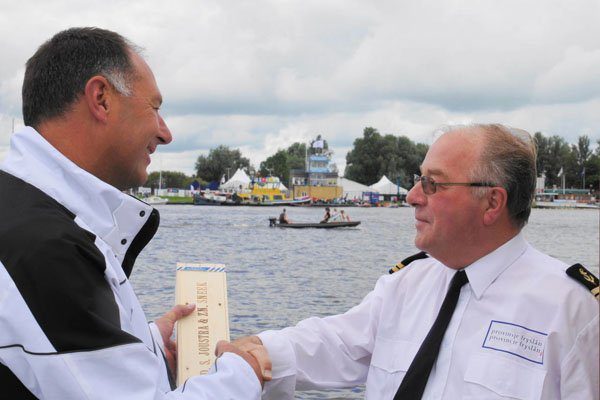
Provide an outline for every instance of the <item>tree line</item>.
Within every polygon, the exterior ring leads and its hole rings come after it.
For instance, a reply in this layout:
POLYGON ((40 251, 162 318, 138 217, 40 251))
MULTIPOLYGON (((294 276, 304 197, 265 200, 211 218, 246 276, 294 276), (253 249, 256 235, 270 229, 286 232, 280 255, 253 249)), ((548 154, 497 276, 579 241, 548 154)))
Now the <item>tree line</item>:
MULTIPOLYGON (((405 188, 412 188, 412 176, 421 172, 419 168, 428 150, 428 145, 414 142, 406 136, 387 134, 383 135, 374 127, 365 127, 362 136, 354 140, 352 150, 346 154, 346 167, 343 175, 348 179, 367 185, 375 183, 384 175, 394 182, 405 188)), ((162 171, 162 187, 188 188, 196 180, 203 185, 232 176, 238 168, 243 168, 250 176, 279 176, 285 185, 289 187, 291 169, 304 169, 307 144, 297 142, 284 149, 280 149, 260 163, 259 168, 255 169, 239 150, 220 145, 210 150, 208 155, 199 155, 195 164, 196 176, 188 176, 181 172, 169 171, 162 171)), ((546 187, 561 187, 563 170, 566 188, 582 188, 598 190, 600 181, 600 138, 596 142, 596 149, 592 149, 589 137, 585 135, 579 136, 577 144, 570 144, 563 138, 557 135, 547 137, 537 131, 534 136, 538 156, 537 161, 538 176, 543 173, 546 177, 546 187)), ((159 187, 159 172, 153 172, 149 176, 146 186, 159 187)))

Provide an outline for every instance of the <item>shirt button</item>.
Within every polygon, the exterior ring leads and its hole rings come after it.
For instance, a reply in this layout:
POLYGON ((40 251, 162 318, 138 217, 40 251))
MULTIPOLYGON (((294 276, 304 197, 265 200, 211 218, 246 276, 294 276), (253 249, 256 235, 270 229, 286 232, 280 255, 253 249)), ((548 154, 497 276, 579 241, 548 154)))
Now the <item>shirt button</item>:
POLYGON ((122 239, 121 242, 122 245, 125 245, 127 243, 127 239, 122 239))
POLYGON ((140 211, 139 215, 140 217, 144 217, 145 215, 145 211, 140 211))

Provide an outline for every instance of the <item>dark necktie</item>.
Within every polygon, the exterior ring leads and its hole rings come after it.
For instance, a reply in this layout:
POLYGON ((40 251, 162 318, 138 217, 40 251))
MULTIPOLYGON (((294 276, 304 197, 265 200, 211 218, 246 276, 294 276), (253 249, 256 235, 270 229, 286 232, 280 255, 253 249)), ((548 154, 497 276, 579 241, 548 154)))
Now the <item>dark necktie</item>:
POLYGON ((421 398, 428 380, 429 375, 437 357, 442 340, 459 298, 461 288, 468 280, 466 273, 462 270, 455 273, 450 284, 449 288, 437 317, 426 337, 420 347, 397 391, 394 400, 417 400, 421 398))

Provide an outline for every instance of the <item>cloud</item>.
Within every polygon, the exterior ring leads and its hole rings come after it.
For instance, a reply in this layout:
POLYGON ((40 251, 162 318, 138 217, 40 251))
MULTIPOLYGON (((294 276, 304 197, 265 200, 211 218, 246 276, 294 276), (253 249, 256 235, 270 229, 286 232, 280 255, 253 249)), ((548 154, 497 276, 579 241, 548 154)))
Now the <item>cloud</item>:
MULTIPOLYGON (((264 0, 237 2, 180 0, 176 4, 157 0, 123 2, 114 0, 82 7, 73 0, 59 0, 43 3, 26 1, 6 3, 0 16, 0 46, 3 50, 0 77, 0 159, 7 148, 9 130, 4 122, 21 116, 20 91, 24 64, 38 46, 56 32, 67 27, 91 25, 116 30, 143 47, 165 99, 162 112, 174 135, 174 143, 160 150, 163 167, 191 173, 197 156, 220 144, 240 149, 256 166, 279 148, 323 134, 335 151, 335 160, 343 171, 345 155, 366 125, 377 128, 381 133, 403 134, 415 141, 429 143, 433 129, 449 122, 502 122, 534 131, 561 135, 573 143, 579 134, 588 134, 594 142, 600 135, 600 125, 597 114, 600 97, 600 28, 600 4, 597 0, 545 1, 543 6, 536 0, 483 0, 475 2, 425 0, 420 2, 339 0, 328 1, 264 0)), ((159 169, 156 158, 150 168, 159 169)))
POLYGON ((598 98, 600 91, 600 49, 596 49, 587 51, 579 46, 575 46, 567 49, 562 60, 547 71, 539 76, 535 83, 534 92, 534 98, 540 102, 546 103, 563 102, 576 102, 589 99, 598 98))

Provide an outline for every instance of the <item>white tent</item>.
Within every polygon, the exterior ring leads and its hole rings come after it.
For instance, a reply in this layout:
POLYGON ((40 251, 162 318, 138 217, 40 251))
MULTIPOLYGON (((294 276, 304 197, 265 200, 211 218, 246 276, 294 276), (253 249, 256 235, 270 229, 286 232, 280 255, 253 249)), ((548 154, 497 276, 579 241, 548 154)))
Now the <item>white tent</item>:
POLYGON ((397 195, 398 193, 401 195, 405 195, 409 192, 406 189, 398 186, 393 183, 384 175, 380 180, 380 181, 376 183, 369 186, 372 191, 376 191, 383 195, 397 195))
POLYGON ((243 169, 238 169, 232 177, 226 182, 220 186, 220 189, 225 190, 234 190, 239 189, 241 185, 243 189, 247 189, 250 183, 250 179, 243 169))
POLYGON ((343 188, 343 197, 350 200, 355 199, 362 199, 363 192, 371 192, 373 191, 370 187, 348 179, 341 177, 338 180, 338 185, 343 188))

